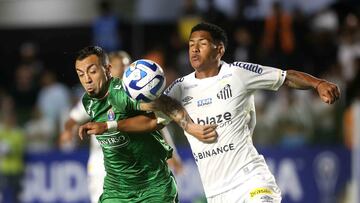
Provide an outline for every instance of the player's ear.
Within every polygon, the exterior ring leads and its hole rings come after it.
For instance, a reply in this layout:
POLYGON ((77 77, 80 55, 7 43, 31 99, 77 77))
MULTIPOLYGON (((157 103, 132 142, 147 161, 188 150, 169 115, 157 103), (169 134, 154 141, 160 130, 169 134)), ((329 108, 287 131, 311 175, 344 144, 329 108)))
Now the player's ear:
POLYGON ((110 71, 112 67, 111 64, 108 64, 104 66, 105 70, 105 72, 109 79, 111 76, 111 71, 110 71))
POLYGON ((225 52, 225 47, 223 43, 221 41, 217 46, 218 55, 221 59, 224 54, 225 52))

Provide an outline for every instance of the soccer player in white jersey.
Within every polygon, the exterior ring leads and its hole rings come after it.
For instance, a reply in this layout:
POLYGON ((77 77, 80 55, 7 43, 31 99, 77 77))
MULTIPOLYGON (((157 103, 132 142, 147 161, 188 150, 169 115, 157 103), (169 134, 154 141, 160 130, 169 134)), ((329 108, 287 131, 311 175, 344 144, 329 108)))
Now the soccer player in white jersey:
POLYGON ((214 24, 200 23, 192 28, 189 40, 189 60, 195 72, 178 79, 166 90, 165 94, 181 102, 195 123, 202 124, 217 124, 218 139, 216 143, 208 144, 197 140, 185 133, 189 142, 198 167, 208 203, 258 203, 262 202, 273 203, 281 202, 281 193, 262 155, 257 152, 252 141, 252 134, 255 124, 254 92, 258 89, 276 90, 283 85, 297 89, 312 89, 317 92, 321 100, 326 103, 331 104, 339 98, 340 94, 338 87, 334 84, 325 80, 317 78, 305 73, 293 70, 284 70, 256 64, 241 62, 227 63, 221 60, 226 48, 227 38, 224 30, 214 24))
MULTIPOLYGON (((103 186, 104 178, 106 174, 103 162, 104 157, 103 156, 102 150, 99 144, 96 140, 95 136, 90 136, 90 150, 89 158, 87 163, 88 187, 90 195, 90 200, 92 203, 96 203, 101 195, 103 190, 103 186)), ((60 134, 60 144, 64 145, 71 141, 74 134, 73 129, 77 126, 88 122, 90 118, 80 100, 76 106, 72 109, 70 113, 69 118, 66 122, 64 131, 60 134)), ((131 59, 129 55, 124 51, 119 51, 117 52, 112 52, 109 54, 109 58, 111 65, 110 71, 113 77, 121 77, 125 68, 131 63, 131 59)), ((165 130, 161 130, 162 133, 165 139, 174 149, 173 157, 167 161, 171 168, 172 167, 175 172, 178 172, 182 170, 182 163, 180 158, 177 154, 170 134, 165 130)))

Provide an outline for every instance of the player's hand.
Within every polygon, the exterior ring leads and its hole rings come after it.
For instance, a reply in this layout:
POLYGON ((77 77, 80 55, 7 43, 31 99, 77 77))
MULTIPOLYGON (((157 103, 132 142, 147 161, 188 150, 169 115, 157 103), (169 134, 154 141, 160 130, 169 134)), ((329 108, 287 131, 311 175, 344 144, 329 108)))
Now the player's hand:
POLYGON ((316 89, 322 101, 329 104, 333 104, 334 102, 340 98, 340 91, 337 85, 333 83, 323 80, 317 85, 316 89))
POLYGON ((186 132, 192 135, 200 141, 204 142, 205 143, 213 143, 217 141, 218 134, 217 134, 216 130, 217 126, 216 124, 206 125, 201 125, 193 123, 189 123, 186 129, 186 132))
POLYGON ((62 146, 66 145, 67 143, 71 142, 73 135, 73 133, 71 131, 67 130, 66 130, 62 132, 59 137, 59 145, 62 146))
POLYGON ((83 137, 88 136, 93 134, 98 135, 98 134, 102 134, 107 131, 107 124, 104 122, 89 122, 85 124, 81 126, 80 125, 79 132, 79 136, 82 141, 83 137))

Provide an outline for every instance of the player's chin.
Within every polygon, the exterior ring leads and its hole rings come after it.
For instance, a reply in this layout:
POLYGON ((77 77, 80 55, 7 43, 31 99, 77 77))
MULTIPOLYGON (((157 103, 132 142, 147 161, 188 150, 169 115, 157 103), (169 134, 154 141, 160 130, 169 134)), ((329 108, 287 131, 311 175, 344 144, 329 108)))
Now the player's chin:
POLYGON ((88 90, 86 91, 89 96, 93 97, 97 97, 99 95, 93 90, 90 91, 88 90))
POLYGON ((200 68, 202 64, 198 61, 196 60, 197 61, 192 61, 190 62, 192 67, 197 70, 198 69, 200 68))

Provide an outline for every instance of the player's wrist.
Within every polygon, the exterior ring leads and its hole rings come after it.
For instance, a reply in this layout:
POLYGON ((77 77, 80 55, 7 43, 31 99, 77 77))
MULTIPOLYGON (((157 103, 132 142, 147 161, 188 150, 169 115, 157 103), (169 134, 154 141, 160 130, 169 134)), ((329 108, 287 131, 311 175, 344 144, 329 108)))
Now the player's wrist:
POLYGON ((118 125, 117 121, 107 121, 106 124, 107 131, 116 131, 118 129, 118 125))
POLYGON ((325 80, 320 80, 316 85, 314 88, 317 92, 318 91, 318 87, 323 83, 327 81, 325 80))

